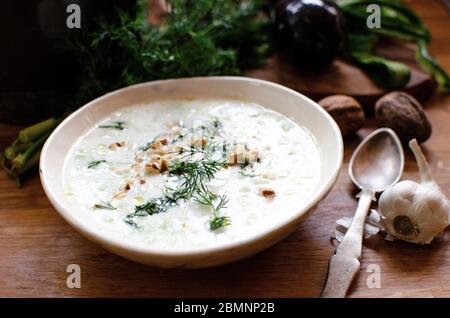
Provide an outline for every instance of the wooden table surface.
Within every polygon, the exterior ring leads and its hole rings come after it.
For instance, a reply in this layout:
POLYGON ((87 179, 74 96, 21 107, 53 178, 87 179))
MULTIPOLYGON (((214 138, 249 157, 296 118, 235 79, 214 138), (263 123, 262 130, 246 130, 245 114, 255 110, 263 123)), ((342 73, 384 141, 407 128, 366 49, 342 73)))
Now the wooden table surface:
MULTIPOLYGON (((347 164, 352 152, 361 139, 374 129, 370 126, 362 129, 356 137, 345 141, 345 162, 335 187, 297 231, 283 241, 256 256, 222 267, 198 270, 169 270, 153 268, 131 262, 108 252, 87 240, 66 224, 49 203, 43 192, 37 173, 26 181, 23 188, 19 190, 3 171, 0 172, 0 296, 37 296, 169 297, 318 297, 323 285, 327 269, 327 263, 333 249, 329 239, 336 220, 341 217, 351 215, 356 207, 355 192, 347 175, 347 164), (78 264, 81 268, 81 289, 69 289, 66 285, 66 269, 69 264, 78 264)), ((378 237, 366 241, 363 249, 362 270, 350 292, 351 297, 365 297, 450 296, 450 229, 430 246, 419 246, 398 242, 387 242, 378 237), (381 271, 381 288, 369 288, 367 282, 371 263, 378 265, 381 271)), ((445 193, 450 197, 450 96, 435 96, 426 103, 426 109, 433 126, 433 136, 424 147, 435 177, 445 193)), ((408 2, 425 21, 431 30, 433 37, 430 49, 446 69, 450 72, 450 11, 439 1, 415 0, 408 2)), ((0 148, 10 143, 19 128, 0 124, 0 148)), ((404 179, 418 179, 417 169, 412 157, 407 155, 404 179)))

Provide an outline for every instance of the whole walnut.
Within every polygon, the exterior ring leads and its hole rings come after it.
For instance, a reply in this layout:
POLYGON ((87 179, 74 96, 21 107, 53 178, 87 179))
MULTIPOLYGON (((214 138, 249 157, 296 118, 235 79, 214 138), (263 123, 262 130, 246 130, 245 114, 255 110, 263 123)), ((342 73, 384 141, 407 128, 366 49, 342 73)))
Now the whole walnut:
POLYGON ((357 100, 352 97, 344 95, 331 95, 317 102, 331 115, 338 125, 344 137, 349 136, 355 133, 362 127, 365 121, 365 115, 363 109, 357 100))
POLYGON ((378 100, 375 107, 375 115, 377 123, 379 127, 387 127, 393 129, 398 135, 402 142, 406 143, 415 138, 420 143, 424 142, 431 136, 432 128, 430 123, 425 113, 421 104, 412 96, 403 92, 396 91, 389 93, 378 100))

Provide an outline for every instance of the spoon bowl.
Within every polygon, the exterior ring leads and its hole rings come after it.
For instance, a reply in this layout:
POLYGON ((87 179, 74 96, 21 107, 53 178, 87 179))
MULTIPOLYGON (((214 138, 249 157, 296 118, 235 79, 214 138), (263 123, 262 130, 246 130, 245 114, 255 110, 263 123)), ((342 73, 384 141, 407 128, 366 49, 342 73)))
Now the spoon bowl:
POLYGON ((359 188, 369 190, 373 192, 379 192, 383 191, 389 186, 395 183, 400 179, 404 165, 404 156, 400 140, 394 132, 388 128, 381 128, 369 135, 355 150, 350 161, 349 168, 349 174, 354 184, 359 188))

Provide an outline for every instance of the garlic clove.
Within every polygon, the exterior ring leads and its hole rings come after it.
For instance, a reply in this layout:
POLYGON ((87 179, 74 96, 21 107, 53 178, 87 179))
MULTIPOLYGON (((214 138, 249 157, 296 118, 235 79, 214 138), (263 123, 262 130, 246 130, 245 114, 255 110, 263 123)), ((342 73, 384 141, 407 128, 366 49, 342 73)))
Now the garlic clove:
POLYGON ((417 188, 417 183, 410 181, 402 181, 392 186, 384 192, 380 198, 379 205, 379 209, 381 214, 381 218, 380 222, 383 228, 383 230, 392 235, 392 237, 409 241, 414 239, 418 236, 417 225, 413 217, 410 212, 414 203, 414 195, 417 188))
POLYGON ((381 218, 380 222, 383 228, 388 234, 388 239, 398 239, 414 243, 423 244, 428 244, 441 232, 450 224, 450 206, 449 202, 432 178, 429 167, 423 154, 416 140, 412 140, 409 145, 414 154, 418 164, 421 181, 421 183, 417 183, 409 180, 400 182, 390 187, 380 196, 379 207, 381 218))

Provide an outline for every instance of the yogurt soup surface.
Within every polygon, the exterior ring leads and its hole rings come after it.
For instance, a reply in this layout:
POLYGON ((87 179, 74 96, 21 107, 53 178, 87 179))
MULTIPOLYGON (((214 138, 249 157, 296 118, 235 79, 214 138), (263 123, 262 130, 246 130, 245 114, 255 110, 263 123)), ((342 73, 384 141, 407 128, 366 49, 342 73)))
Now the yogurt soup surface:
POLYGON ((104 233, 137 245, 173 251, 218 246, 251 237, 288 218, 298 211, 310 197, 317 186, 320 175, 320 153, 314 138, 308 131, 284 116, 254 103, 236 100, 204 99, 178 99, 159 101, 127 108, 100 122, 78 141, 67 156, 64 165, 64 192, 71 205, 77 208, 78 213, 104 233))

